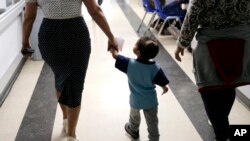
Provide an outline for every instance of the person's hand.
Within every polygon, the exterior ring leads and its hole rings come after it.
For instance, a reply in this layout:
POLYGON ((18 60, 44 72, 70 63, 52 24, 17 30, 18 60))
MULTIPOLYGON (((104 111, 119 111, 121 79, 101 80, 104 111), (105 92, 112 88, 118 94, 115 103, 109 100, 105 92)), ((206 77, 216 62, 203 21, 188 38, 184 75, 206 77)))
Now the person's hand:
POLYGON ((21 50, 22 55, 26 58, 27 58, 31 57, 34 52, 34 49, 33 49, 28 45, 24 46, 23 46, 21 50))
POLYGON ((113 58, 116 59, 118 55, 118 51, 113 48, 112 47, 109 51, 111 52, 113 58))
POLYGON ((113 54, 116 54, 117 52, 118 51, 113 48, 112 47, 109 51, 113 54))
POLYGON ((115 49, 118 53, 118 44, 115 39, 115 38, 111 40, 109 38, 108 43, 108 50, 109 52, 111 48, 115 49))
POLYGON ((177 48, 175 52, 175 59, 181 62, 182 61, 180 55, 180 53, 182 57, 184 54, 184 49, 178 46, 177 47, 177 48))
POLYGON ((168 92, 168 87, 164 86, 162 86, 163 91, 162 94, 162 95, 168 92))

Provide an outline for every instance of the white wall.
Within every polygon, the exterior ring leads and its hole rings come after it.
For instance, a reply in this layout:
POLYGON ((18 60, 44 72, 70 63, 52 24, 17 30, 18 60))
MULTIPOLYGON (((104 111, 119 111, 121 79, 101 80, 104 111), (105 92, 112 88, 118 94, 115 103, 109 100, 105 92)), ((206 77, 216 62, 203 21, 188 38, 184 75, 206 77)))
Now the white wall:
POLYGON ((6 87, 23 57, 20 53, 20 51, 22 43, 22 12, 24 4, 24 1, 20 1, 14 5, 10 6, 5 12, 0 15, 0 98, 5 87, 6 87))
POLYGON ((0 0, 0 8, 6 8, 6 0, 0 0))

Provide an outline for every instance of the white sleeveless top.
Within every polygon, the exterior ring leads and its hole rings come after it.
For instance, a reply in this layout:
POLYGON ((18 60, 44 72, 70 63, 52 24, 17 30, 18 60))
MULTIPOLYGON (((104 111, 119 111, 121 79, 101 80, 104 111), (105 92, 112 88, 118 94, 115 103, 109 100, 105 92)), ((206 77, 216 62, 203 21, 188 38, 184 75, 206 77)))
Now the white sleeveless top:
POLYGON ((77 17, 81 16, 81 12, 82 0, 25 0, 27 4, 28 3, 37 3, 39 7, 40 7, 43 13, 45 18, 54 19, 65 19, 77 17))

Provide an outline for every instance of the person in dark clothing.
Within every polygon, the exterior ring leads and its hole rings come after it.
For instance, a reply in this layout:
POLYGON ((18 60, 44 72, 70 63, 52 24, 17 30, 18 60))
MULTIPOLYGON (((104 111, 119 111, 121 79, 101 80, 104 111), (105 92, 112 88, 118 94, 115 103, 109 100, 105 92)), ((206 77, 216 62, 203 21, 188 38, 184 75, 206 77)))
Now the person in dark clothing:
POLYGON ((215 139, 218 141, 229 141, 229 121, 228 117, 234 102, 236 93, 235 88, 239 86, 250 84, 250 19, 250 10, 249 0, 202 0, 192 0, 189 7, 177 41, 177 48, 175 52, 175 57, 178 61, 182 61, 181 56, 184 55, 184 49, 189 48, 196 33, 197 44, 193 51, 193 65, 196 82, 204 104, 206 112, 215 132, 215 139))

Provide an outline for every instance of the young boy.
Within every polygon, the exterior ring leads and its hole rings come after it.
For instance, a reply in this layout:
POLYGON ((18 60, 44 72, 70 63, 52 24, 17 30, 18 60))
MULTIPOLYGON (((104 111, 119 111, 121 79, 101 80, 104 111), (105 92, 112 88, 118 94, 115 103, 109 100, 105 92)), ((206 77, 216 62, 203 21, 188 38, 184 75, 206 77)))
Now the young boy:
POLYGON ((146 121, 148 128, 149 135, 148 136, 150 141, 159 141, 158 116, 157 118, 158 106, 158 102, 155 88, 155 84, 161 86, 163 90, 163 94, 167 92, 168 90, 167 86, 166 86, 169 82, 164 73, 158 64, 152 60, 157 54, 159 50, 158 44, 152 39, 148 37, 141 37, 137 42, 133 50, 134 53, 137 57, 137 59, 134 59, 119 55, 117 51, 112 49, 110 51, 114 59, 116 59, 115 67, 121 71, 127 74, 129 86, 131 92, 130 97, 130 115, 129 122, 125 124, 125 130, 131 137, 135 139, 139 138, 139 127, 141 119, 140 114, 140 110, 143 110, 146 121))

